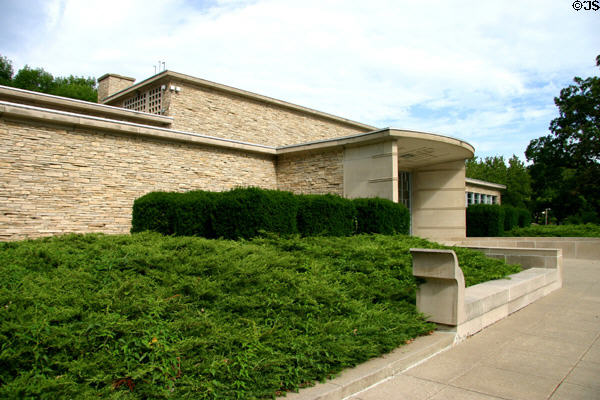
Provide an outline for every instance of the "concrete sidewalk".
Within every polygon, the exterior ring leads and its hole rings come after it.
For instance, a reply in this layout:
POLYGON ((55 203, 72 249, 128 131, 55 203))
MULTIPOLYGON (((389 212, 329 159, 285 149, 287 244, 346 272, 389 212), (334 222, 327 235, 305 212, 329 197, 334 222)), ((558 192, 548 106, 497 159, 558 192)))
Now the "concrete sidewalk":
POLYGON ((387 399, 391 400, 430 399, 440 400, 445 399, 521 399, 525 400, 546 399, 600 399, 600 261, 573 260, 565 259, 564 264, 564 284, 563 288, 541 299, 478 333, 459 344, 414 367, 400 373, 348 398, 354 400, 387 399))

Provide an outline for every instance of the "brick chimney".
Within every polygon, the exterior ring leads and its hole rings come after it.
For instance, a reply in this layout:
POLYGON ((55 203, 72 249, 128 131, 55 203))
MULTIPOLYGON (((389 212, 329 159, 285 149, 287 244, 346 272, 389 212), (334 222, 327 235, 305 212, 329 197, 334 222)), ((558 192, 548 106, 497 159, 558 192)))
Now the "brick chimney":
POLYGON ((103 100, 112 95, 133 85, 135 81, 134 78, 108 73, 98 78, 98 103, 103 103, 103 100))

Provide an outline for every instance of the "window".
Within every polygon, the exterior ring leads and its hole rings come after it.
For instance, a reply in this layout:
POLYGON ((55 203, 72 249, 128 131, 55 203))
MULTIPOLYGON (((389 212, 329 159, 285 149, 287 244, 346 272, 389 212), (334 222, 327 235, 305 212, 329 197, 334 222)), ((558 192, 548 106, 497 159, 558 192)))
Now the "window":
POLYGON ((467 192, 467 206, 473 204, 474 204, 474 193, 472 192, 467 192))
POLYGON ((487 204, 491 205, 495 204, 499 204, 499 197, 495 195, 485 194, 473 192, 468 191, 466 194, 465 201, 466 207, 473 204, 487 204))
POLYGON ((411 204, 410 205, 411 189, 410 184, 411 178, 409 172, 399 171, 399 202, 404 205, 410 210, 411 204))

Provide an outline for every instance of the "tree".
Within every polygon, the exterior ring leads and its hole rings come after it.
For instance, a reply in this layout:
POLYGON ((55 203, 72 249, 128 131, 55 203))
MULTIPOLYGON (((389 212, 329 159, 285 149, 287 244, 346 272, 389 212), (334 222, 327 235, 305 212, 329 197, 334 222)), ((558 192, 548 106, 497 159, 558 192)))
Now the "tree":
POLYGON ((50 93, 55 95, 95 102, 97 101, 97 92, 95 79, 90 77, 86 78, 82 77, 76 77, 72 75, 68 77, 59 77, 54 79, 54 87, 50 93))
POLYGON ((524 208, 528 208, 530 204, 532 191, 531 184, 531 178, 524 163, 515 155, 513 155, 508 162, 506 181, 507 190, 502 199, 503 204, 511 205, 515 207, 524 208))
POLYGON ((0 56, 0 84, 19 88, 34 91, 89 101, 93 102, 97 102, 97 96, 96 79, 89 77, 87 78, 70 75, 69 77, 54 77, 48 72, 41 68, 32 68, 27 65, 21 69, 13 76, 13 71, 12 62, 5 57, 0 56))
POLYGON ((13 76, 13 69, 12 62, 8 59, 6 57, 0 56, 0 85, 10 86, 13 76))
POLYGON ((527 208, 531 198, 531 179, 527 170, 523 162, 514 155, 509 160, 508 167, 503 156, 486 157, 482 160, 476 157, 466 161, 466 176, 470 178, 478 179, 490 182, 506 185, 507 189, 502 196, 502 204, 523 208, 527 208))
MULTIPOLYGON (((528 160, 534 163, 528 168, 533 180, 534 205, 538 211, 549 207, 559 223, 569 219, 576 222, 599 222, 600 208, 600 134, 600 76, 585 78, 574 77, 574 84, 562 89, 559 96, 554 99, 555 103, 559 110, 559 116, 551 121, 549 128, 551 134, 531 141, 525 153, 528 160)), ((596 65, 600 68, 600 54, 596 59, 596 65)))
POLYGON ((18 71, 13 80, 13 86, 22 89, 46 93, 50 93, 54 86, 54 79, 52 75, 41 68, 33 69, 26 65, 22 69, 18 71))
POLYGON ((505 185, 506 183, 507 168, 503 156, 496 156, 492 157, 487 157, 484 159, 479 159, 476 157, 466 161, 466 176, 470 178, 483 180, 486 181, 505 185))

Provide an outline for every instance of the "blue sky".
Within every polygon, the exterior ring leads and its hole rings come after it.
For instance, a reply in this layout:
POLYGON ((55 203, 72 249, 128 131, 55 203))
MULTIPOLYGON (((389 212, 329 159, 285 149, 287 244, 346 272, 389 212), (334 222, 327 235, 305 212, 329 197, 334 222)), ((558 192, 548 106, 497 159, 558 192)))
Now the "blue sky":
POLYGON ((400 0, 343 1, 315 0, 215 0, 195 1, 173 0, 87 0, 1 0, 3 12, 0 16, 0 54, 12 60, 16 70, 25 65, 42 67, 56 76, 73 74, 98 77, 109 71, 142 80, 152 75, 158 60, 164 60, 168 69, 263 94, 380 127, 392 127, 437 133, 460 138, 474 145, 478 156, 502 155, 507 158, 514 154, 524 159, 523 153, 530 140, 547 134, 550 121, 558 115, 552 99, 576 76, 598 75, 594 57, 600 53, 600 11, 575 11, 570 0, 551 0, 510 2, 497 0, 410 1, 400 0))

